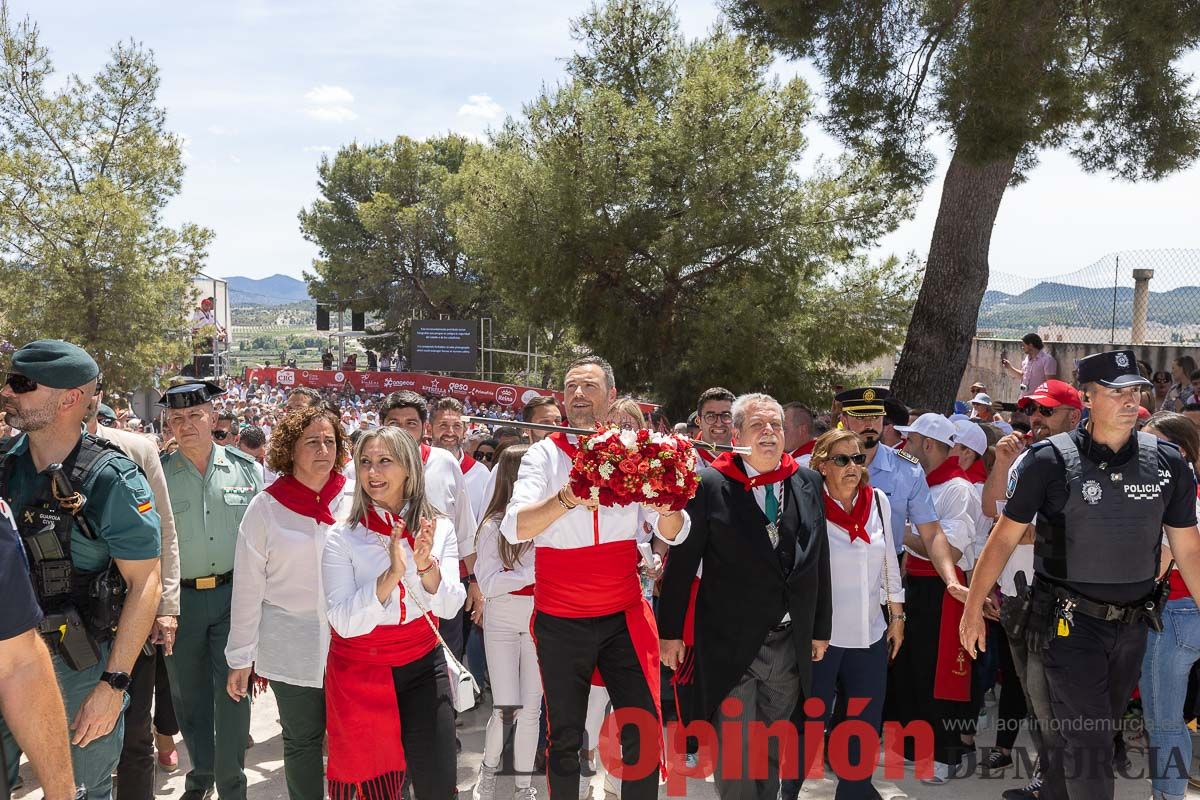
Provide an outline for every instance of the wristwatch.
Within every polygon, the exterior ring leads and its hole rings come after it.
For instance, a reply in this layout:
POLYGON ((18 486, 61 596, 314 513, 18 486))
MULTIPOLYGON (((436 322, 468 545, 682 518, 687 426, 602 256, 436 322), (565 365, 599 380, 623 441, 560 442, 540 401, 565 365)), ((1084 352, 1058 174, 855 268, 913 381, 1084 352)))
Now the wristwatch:
POLYGON ((131 680, 130 675, 125 672, 103 672, 100 677, 101 681, 108 683, 111 687, 120 692, 126 692, 130 686, 131 680))

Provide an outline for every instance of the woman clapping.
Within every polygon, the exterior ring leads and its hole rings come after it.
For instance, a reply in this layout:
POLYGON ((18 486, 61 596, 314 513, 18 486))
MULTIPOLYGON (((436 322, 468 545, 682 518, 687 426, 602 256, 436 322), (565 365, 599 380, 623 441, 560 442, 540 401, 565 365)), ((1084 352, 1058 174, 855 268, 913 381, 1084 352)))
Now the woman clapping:
POLYGON ((364 432, 354 448, 356 483, 349 521, 331 531, 324 551, 322 574, 333 635, 327 665, 328 761, 329 795, 334 800, 362 797, 377 800, 398 799, 408 763, 417 800, 448 800, 456 794, 456 745, 452 697, 446 663, 435 628, 438 618, 453 618, 466 600, 459 574, 457 541, 451 520, 435 512, 426 499, 423 466, 417 443, 399 428, 385 427, 364 432))

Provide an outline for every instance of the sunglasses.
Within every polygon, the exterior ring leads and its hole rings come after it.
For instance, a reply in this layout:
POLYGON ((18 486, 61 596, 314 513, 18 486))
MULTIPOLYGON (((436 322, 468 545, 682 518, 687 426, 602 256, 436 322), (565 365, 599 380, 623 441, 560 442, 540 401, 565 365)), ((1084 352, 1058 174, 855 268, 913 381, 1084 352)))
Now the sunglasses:
POLYGON ((215 430, 211 432, 213 437, 214 438, 219 441, 223 441, 229 436, 230 432, 223 430, 215 430))
POLYGON ((1155 383, 1165 384, 1169 384, 1172 382, 1170 377, 1159 377, 1154 379, 1155 383))
POLYGON ((864 465, 866 461, 866 455, 861 453, 857 453, 852 455, 839 454, 831 457, 829 461, 839 468, 843 468, 852 463, 858 466, 864 465))
POLYGON ((1048 407, 1038 404, 1029 408, 1029 416, 1038 415, 1049 418, 1057 411, 1059 407, 1048 407))
POLYGON ((494 460, 495 456, 494 452, 482 451, 477 451, 475 456, 476 460, 483 461, 491 462, 494 460))
POLYGON ((14 394, 23 394, 35 391, 38 388, 39 384, 23 375, 9 372, 5 379, 4 384, 11 388, 14 394))

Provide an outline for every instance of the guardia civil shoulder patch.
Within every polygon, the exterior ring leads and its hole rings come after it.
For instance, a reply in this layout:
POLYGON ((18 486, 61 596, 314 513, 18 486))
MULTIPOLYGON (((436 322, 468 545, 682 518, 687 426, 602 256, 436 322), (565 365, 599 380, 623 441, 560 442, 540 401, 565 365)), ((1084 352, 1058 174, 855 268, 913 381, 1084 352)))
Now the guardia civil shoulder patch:
POLYGON ((895 450, 896 454, 901 458, 914 464, 919 464, 918 459, 914 456, 906 451, 902 450, 895 450))

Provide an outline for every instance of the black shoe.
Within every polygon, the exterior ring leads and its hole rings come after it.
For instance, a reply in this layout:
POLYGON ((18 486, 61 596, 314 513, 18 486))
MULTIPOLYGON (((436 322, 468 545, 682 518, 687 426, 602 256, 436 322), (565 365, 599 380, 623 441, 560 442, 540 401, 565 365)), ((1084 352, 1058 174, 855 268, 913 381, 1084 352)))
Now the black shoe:
POLYGON ((1003 800, 1038 800, 1042 783, 1040 772, 1034 776, 1029 784, 1025 787, 1006 790, 1002 794, 1003 800))
POLYGON ((992 748, 989 752, 982 766, 985 772, 990 772, 1002 770, 1014 763, 1011 755, 1005 753, 998 748, 992 748))
POLYGON ((215 790, 211 788, 206 790, 188 790, 183 793, 181 800, 210 800, 215 790))

